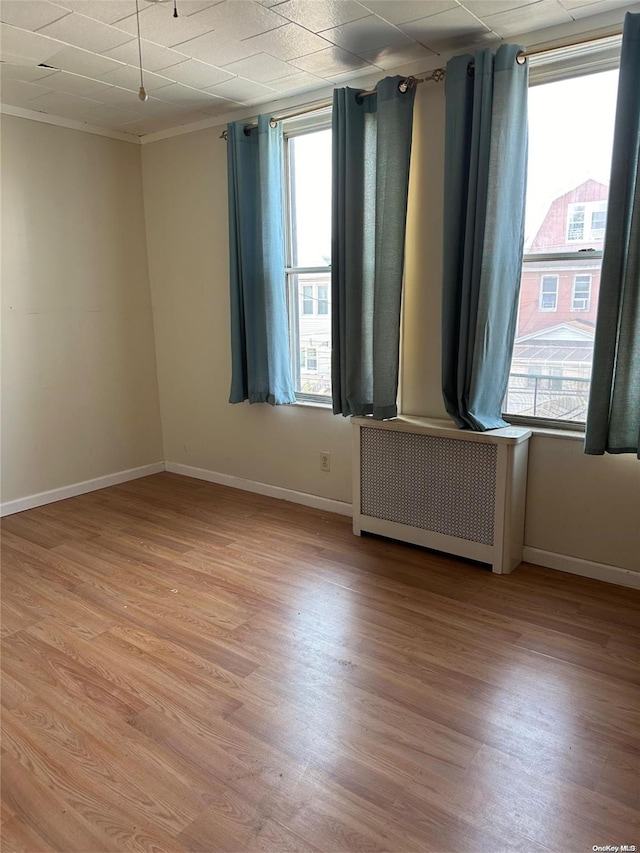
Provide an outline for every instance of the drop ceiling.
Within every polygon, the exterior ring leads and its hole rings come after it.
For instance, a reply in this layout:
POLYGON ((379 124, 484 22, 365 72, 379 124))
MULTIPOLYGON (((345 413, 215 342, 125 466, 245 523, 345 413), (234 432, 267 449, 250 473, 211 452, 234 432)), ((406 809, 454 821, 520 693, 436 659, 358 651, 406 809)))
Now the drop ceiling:
POLYGON ((438 56, 464 46, 502 39, 627 7, 627 0, 365 0, 176 0, 178 18, 173 17, 173 0, 139 0, 141 43, 145 86, 150 98, 144 103, 136 95, 140 84, 135 0, 2 0, 0 7, 1 33, 0 100, 11 108, 45 114, 139 137, 224 116, 236 110, 335 86, 417 62, 433 68, 438 56))

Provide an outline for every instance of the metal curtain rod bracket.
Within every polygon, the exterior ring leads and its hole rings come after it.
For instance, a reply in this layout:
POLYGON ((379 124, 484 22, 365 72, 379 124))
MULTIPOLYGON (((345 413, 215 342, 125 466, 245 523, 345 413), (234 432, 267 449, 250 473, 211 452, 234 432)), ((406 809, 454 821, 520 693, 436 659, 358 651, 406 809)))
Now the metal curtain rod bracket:
MULTIPOLYGON (((405 78, 397 85, 400 92, 405 93, 411 88, 423 82, 431 81, 440 82, 445 79, 446 73, 445 68, 438 68, 430 74, 422 78, 410 76, 405 78)), ((280 121, 297 117, 318 111, 325 110, 332 106, 332 102, 324 102, 324 103, 312 106, 305 109, 271 117, 269 123, 271 127, 275 127, 280 121)), ((358 93, 358 98, 360 99, 374 95, 378 91, 375 89, 358 93)), ((245 134, 258 127, 256 121, 245 125, 245 134)), ((226 140, 228 135, 226 129, 221 133, 220 138, 226 140)))

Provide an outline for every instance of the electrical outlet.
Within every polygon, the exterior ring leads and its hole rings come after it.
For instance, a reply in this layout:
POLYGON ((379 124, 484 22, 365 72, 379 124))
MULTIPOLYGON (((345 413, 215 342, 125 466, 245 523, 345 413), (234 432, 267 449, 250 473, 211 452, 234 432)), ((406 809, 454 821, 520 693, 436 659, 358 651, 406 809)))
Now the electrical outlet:
POLYGON ((320 451, 320 470, 324 472, 330 472, 331 468, 331 456, 329 452, 324 451, 320 451))

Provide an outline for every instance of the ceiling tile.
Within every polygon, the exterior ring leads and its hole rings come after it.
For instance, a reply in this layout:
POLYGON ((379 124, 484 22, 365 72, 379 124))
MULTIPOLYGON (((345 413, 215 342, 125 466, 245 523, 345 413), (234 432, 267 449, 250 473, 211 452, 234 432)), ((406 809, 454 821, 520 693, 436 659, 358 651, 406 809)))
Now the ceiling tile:
POLYGON ((279 94, 296 91, 301 92, 321 88, 327 85, 327 81, 313 74, 300 70, 297 74, 272 81, 269 85, 279 94))
MULTIPOLYGON (((100 78, 108 83, 137 92, 140 86, 140 73, 139 69, 133 66, 124 65, 117 70, 104 75, 100 78)), ((172 82, 166 78, 150 72, 143 72, 145 89, 150 92, 169 84, 172 82)))
POLYGON ((60 92, 64 92, 101 101, 102 99, 101 95, 105 93, 111 86, 106 83, 86 77, 62 71, 59 71, 46 79, 46 86, 51 90, 60 92))
POLYGON ((295 23, 291 23, 264 34, 247 39, 243 42, 248 48, 252 48, 252 53, 265 52, 284 60, 294 59, 301 56, 306 55, 325 48, 329 46, 327 40, 306 30, 295 23))
POLYGON ((217 34, 226 35, 238 40, 242 40, 277 28, 286 24, 287 20, 270 10, 250 0, 223 0, 225 1, 194 16, 191 20, 200 22, 210 30, 215 30, 217 34))
POLYGON ((123 32, 101 22, 90 19, 74 12, 40 30, 40 34, 52 37, 68 44, 80 47, 84 49, 99 53, 113 48, 130 40, 130 36, 123 32))
POLYGON ((102 105, 85 113, 85 120, 90 123, 93 123, 99 126, 111 127, 128 122, 134 121, 138 119, 138 114, 132 110, 117 106, 107 105, 102 105))
POLYGON ((370 52, 378 48, 391 48, 410 44, 410 38, 388 23, 374 16, 373 16, 335 28, 323 31, 321 35, 349 52, 359 55, 366 51, 370 52))
POLYGON ((362 88, 357 81, 362 77, 370 78, 372 73, 370 64, 365 67, 365 68, 347 72, 343 74, 333 75, 331 78, 331 82, 335 85, 341 85, 352 86, 355 88, 362 88))
POLYGON ((267 54, 262 53, 225 66, 225 70, 235 75, 260 83, 265 83, 299 73, 297 68, 288 63, 267 54))
POLYGON ((3 76, 2 85, 2 102, 16 106, 24 106, 31 109, 28 102, 47 94, 50 90, 43 86, 27 82, 16 80, 5 80, 3 76))
POLYGON ((367 65, 367 61, 337 46, 333 45, 320 51, 292 60, 298 68, 321 77, 328 77, 332 75, 344 73, 352 69, 360 68, 367 65))
POLYGON ((476 16, 483 18, 488 15, 496 14, 518 8, 529 4, 538 2, 538 0, 462 0, 462 5, 476 16))
POLYGON ((171 128, 206 120, 211 117, 198 111, 184 110, 175 107, 172 113, 165 116, 142 118, 136 121, 118 126, 118 130, 139 135, 143 135, 171 128))
POLYGON ((503 38, 544 27, 570 22, 574 19, 564 7, 556 0, 538 0, 538 2, 516 9, 486 16, 484 20, 496 34, 503 38))
POLYGON ((453 10, 442 12, 432 16, 402 25, 402 30, 419 42, 432 49, 447 44, 455 45, 458 41, 472 43, 477 37, 490 32, 490 27, 481 22, 464 8, 459 7, 453 10))
POLYGON ((137 96, 137 90, 135 91, 116 86, 111 86, 108 91, 103 94, 100 100, 110 106, 126 108, 130 110, 137 111, 147 104, 147 102, 141 102, 137 96))
POLYGON ((117 62, 113 59, 104 57, 76 47, 64 47, 47 60, 49 64, 61 70, 96 78, 122 67, 122 63, 117 62))
POLYGON ((180 51, 194 58, 218 67, 242 59, 260 52, 259 48, 251 46, 249 42, 241 42, 214 32, 207 34, 180 45, 180 51))
POLYGON ((288 0, 278 5, 274 11, 288 19, 316 33, 320 31, 338 26, 368 16, 369 12, 359 3, 352 0, 288 0))
POLYGON ((182 85, 178 83, 173 83, 155 92, 155 97, 160 100, 180 106, 198 110, 201 106, 213 105, 220 98, 216 98, 214 94, 204 91, 182 85))
POLYGON ((163 75, 184 85, 203 89, 232 78, 234 75, 227 71, 197 60, 192 59, 188 59, 163 71, 163 75))
MULTIPOLYGON (((156 44, 141 38, 143 69, 154 72, 159 71, 177 64, 187 59, 184 54, 156 44)), ((139 65, 138 39, 134 39, 109 51, 103 52, 105 56, 133 66, 139 65)))
MULTIPOLYGON (((593 15, 606 12, 618 8, 624 8, 628 6, 628 0, 600 0, 600 2, 593 2, 583 3, 582 0, 561 0, 562 4, 570 14, 572 18, 578 20, 593 15)), ((631 8, 635 11, 638 6, 638 4, 631 8)))
POLYGON ((363 4, 373 12, 391 23, 397 25, 420 19, 458 6, 457 0, 363 0, 363 4))
POLYGON ((0 6, 0 21, 28 30, 33 31, 45 26, 69 14, 67 10, 43 0, 30 0, 26 2, 22 0, 4 0, 0 6))
POLYGON ((177 7, 179 16, 190 16, 220 3, 224 0, 177 0, 177 7))
POLYGON ((108 24, 112 24, 131 15, 133 9, 135 12, 135 0, 57 0, 59 5, 90 18, 108 24))
MULTIPOLYGON (((197 21, 202 12, 189 16, 173 18, 173 4, 154 4, 140 12, 140 31, 142 38, 168 47, 173 46, 205 34, 214 28, 207 23, 197 21)), ((119 28, 137 37, 137 25, 136 14, 117 23, 119 28)))
POLYGON ((0 51, 4 61, 9 61, 14 58, 29 60, 36 64, 46 61, 63 47, 60 43, 43 35, 29 32, 3 23, 0 29, 0 51))
POLYGON ((383 48, 367 52, 363 52, 363 58, 374 65, 384 70, 388 70, 407 63, 430 58, 438 54, 422 45, 415 42, 411 44, 403 47, 390 49, 383 48))
POLYGON ((58 92, 51 92, 29 102, 29 108, 64 117, 81 120, 85 113, 100 105, 97 101, 71 94, 58 92))
POLYGON ((0 77, 3 85, 8 81, 12 81, 33 82, 41 80, 51 75, 56 73, 56 69, 49 69, 40 67, 36 65, 26 66, 28 65, 14 65, 4 61, 0 66, 0 77))
POLYGON ((260 97, 263 95, 273 94, 274 89, 252 81, 241 78, 236 78, 206 89, 209 93, 240 102, 245 102, 255 97, 260 97))

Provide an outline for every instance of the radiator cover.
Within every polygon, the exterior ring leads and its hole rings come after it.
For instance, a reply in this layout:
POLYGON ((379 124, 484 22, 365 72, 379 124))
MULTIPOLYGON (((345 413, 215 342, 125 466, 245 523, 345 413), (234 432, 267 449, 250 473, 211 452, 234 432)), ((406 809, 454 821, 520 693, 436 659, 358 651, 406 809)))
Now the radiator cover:
POLYGON ((354 484, 354 532, 366 531, 390 536, 489 563, 497 573, 509 571, 522 559, 528 430, 512 428, 481 433, 466 433, 445 422, 405 417, 379 423, 367 418, 353 418, 356 466, 357 472, 354 484))

